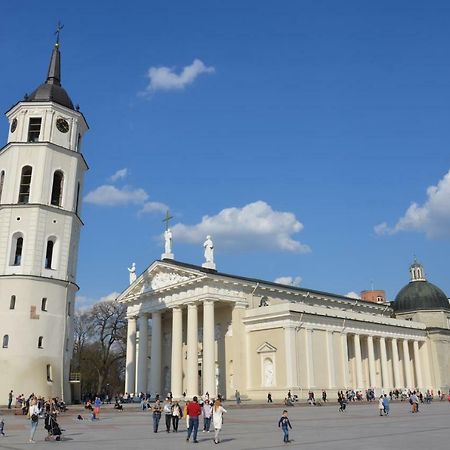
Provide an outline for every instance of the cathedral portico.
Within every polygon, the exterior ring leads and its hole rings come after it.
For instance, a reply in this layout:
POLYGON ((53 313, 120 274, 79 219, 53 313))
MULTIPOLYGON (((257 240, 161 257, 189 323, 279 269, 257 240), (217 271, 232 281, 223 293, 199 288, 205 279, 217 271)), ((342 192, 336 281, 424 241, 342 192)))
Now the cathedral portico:
MULTIPOLYGON (((425 323, 393 318, 389 307, 353 299, 224 274, 199 266, 164 260, 155 262, 120 296, 120 300, 128 303, 128 317, 151 315, 151 351, 143 350, 150 362, 150 375, 147 385, 147 392, 164 394, 170 390, 177 399, 185 392, 189 397, 207 392, 212 396, 218 393, 230 397, 236 389, 249 398, 265 398, 268 391, 281 396, 289 389, 302 392, 326 390, 330 391, 373 388, 379 392, 406 388, 435 389, 436 377, 430 361, 428 334, 425 323)), ((137 374, 143 373, 139 365, 143 358, 138 349, 137 374)), ((145 383, 138 381, 137 386, 143 388, 145 383)), ((128 331, 133 335, 133 323, 128 331)), ((133 357, 126 359, 132 364, 133 357)))

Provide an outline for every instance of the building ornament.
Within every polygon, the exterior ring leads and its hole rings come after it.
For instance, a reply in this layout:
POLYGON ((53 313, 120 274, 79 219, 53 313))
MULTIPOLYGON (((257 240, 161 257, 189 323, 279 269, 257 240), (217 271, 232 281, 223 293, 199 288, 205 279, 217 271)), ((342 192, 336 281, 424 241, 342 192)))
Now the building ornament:
POLYGON ((180 283, 194 278, 194 276, 181 275, 175 272, 158 272, 149 280, 145 281, 142 288, 141 293, 145 293, 149 291, 157 290, 162 288, 180 283))

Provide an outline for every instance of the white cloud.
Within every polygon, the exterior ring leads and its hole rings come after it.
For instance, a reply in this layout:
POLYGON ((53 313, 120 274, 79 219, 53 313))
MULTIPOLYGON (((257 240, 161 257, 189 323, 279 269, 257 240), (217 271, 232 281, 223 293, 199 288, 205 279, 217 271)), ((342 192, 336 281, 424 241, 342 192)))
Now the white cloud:
POLYGON ((141 210, 140 209, 139 214, 151 213, 156 212, 164 212, 164 213, 169 210, 169 208, 166 204, 159 202, 146 202, 143 206, 141 210))
POLYGON ((99 298, 95 298, 87 296, 76 296, 75 306, 78 311, 82 311, 90 308, 95 304, 100 302, 111 301, 115 300, 120 294, 120 293, 114 291, 107 295, 99 298))
POLYGON ((115 182, 126 177, 128 174, 128 169, 126 168, 124 168, 117 171, 110 177, 109 176, 109 181, 114 182, 115 182))
POLYGON ((427 190, 427 199, 422 206, 415 202, 411 204, 404 214, 393 227, 389 227, 386 222, 380 223, 374 227, 375 233, 379 235, 388 234, 394 234, 401 231, 411 231, 424 232, 429 239, 446 239, 450 238, 450 171, 438 182, 437 186, 430 186, 427 190))
POLYGON ((172 229, 174 238, 180 241, 197 244, 203 242, 207 234, 212 235, 217 248, 252 249, 266 249, 305 253, 310 251, 309 247, 296 240, 291 236, 303 230, 303 224, 299 222, 293 213, 274 211, 265 201, 257 201, 240 208, 234 207, 224 209, 214 216, 204 216, 201 222, 195 225, 176 224, 172 229))
POLYGON ((146 89, 147 94, 161 90, 165 91, 172 90, 182 90, 188 85, 193 83, 198 76, 204 73, 210 74, 215 72, 215 68, 206 66, 200 59, 195 59, 192 64, 184 67, 179 74, 175 73, 174 68, 164 67, 151 67, 148 71, 149 84, 146 89))
POLYGON ((347 297, 354 299, 361 299, 360 295, 353 291, 350 292, 344 295, 347 297))
POLYGON ((280 284, 291 285, 289 286, 299 287, 301 283, 302 279, 302 277, 298 276, 294 277, 290 276, 283 276, 275 279, 274 282, 280 284))
POLYGON ((111 185, 102 185, 87 194, 84 200, 88 203, 105 206, 112 206, 132 204, 143 204, 148 199, 148 195, 143 189, 139 188, 134 189, 134 188, 127 186, 119 189, 111 185))

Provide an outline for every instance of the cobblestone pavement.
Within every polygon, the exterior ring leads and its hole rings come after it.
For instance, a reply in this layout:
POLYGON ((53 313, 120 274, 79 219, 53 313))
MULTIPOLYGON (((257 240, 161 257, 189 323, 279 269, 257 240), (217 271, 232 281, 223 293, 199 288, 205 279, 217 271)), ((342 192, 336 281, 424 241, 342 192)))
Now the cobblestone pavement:
MULTIPOLYGON (((392 403, 390 416, 380 418, 376 403, 350 405, 345 413, 340 413, 335 405, 319 407, 289 407, 289 415, 293 428, 290 435, 291 443, 283 445, 281 432, 276 425, 284 406, 272 407, 251 405, 238 407, 230 405, 224 420, 220 449, 275 449, 288 447, 309 450, 348 450, 395 449, 408 450, 448 450, 450 434, 450 402, 435 402, 429 405, 422 405, 418 414, 410 414, 409 403, 392 403)), ((198 433, 199 444, 186 443, 185 420, 180 420, 180 431, 176 433, 165 432, 164 415, 161 420, 159 433, 152 432, 152 418, 150 413, 140 411, 137 406, 126 405, 124 412, 113 411, 111 404, 102 408, 100 420, 92 422, 89 415, 80 409, 73 407, 59 419, 60 425, 65 430, 63 442, 44 442, 46 434, 41 419, 36 436, 37 444, 28 444, 29 422, 24 417, 4 414, 6 437, 0 437, 0 449, 49 448, 62 447, 66 450, 125 449, 138 450, 145 449, 172 450, 216 447, 213 442, 213 433, 198 433), (80 412, 85 420, 76 420, 80 412)))

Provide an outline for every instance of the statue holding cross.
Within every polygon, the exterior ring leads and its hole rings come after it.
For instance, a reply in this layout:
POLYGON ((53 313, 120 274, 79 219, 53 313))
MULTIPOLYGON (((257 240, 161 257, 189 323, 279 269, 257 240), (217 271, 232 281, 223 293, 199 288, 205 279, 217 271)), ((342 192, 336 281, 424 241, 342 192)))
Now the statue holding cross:
POLYGON ((164 235, 165 246, 165 250, 161 257, 161 259, 174 259, 174 256, 172 252, 172 234, 171 230, 169 226, 169 221, 174 217, 170 216, 169 211, 166 211, 166 217, 162 220, 164 221, 166 225, 164 235))

